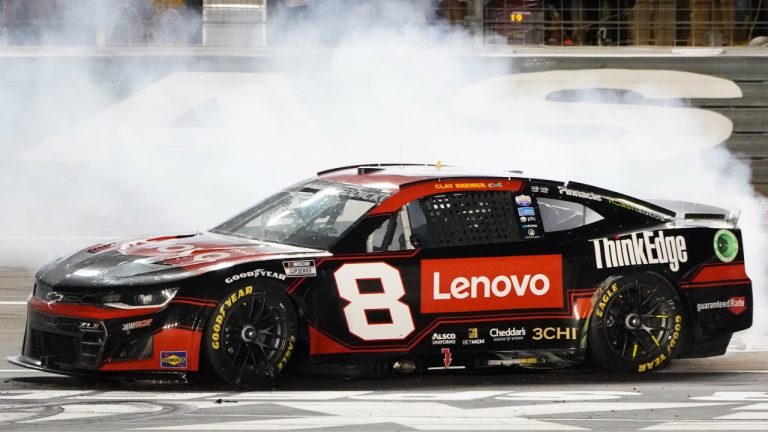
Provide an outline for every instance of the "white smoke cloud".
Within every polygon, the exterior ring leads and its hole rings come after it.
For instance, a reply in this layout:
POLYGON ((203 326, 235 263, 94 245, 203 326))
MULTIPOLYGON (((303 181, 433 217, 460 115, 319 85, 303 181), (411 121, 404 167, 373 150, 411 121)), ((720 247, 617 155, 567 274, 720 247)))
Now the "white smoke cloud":
MULTIPOLYGON (((624 71, 593 71, 512 76, 514 65, 477 56, 477 41, 463 30, 430 23, 428 10, 406 2, 318 2, 309 23, 280 29, 270 38, 273 70, 268 73, 160 73, 145 62, 125 60, 123 69, 112 69, 113 77, 97 72, 102 63, 98 58, 63 61, 9 61, 0 81, 0 118, 15 120, 2 128, 0 172, 3 211, 0 215, 0 265, 34 266, 99 239, 208 228, 278 188, 325 168, 363 162, 433 162, 497 170, 521 169, 530 174, 542 172, 650 198, 682 199, 714 204, 727 203, 740 207, 749 272, 755 283, 759 311, 768 307, 762 288, 766 279, 764 205, 751 189, 749 168, 720 146, 724 129, 722 116, 683 106, 676 98, 693 98, 704 88, 710 97, 738 97, 728 80, 677 73, 645 75, 624 71), (605 103, 605 94, 591 88, 618 88, 629 93, 605 103), (565 101, 549 98, 560 89, 575 91, 574 99, 565 101)), ((120 15, 104 15, 103 28, 116 30, 128 26, 120 15)), ((176 70, 199 70, 201 66, 191 61, 176 70)), ((277 21, 290 19, 280 11, 277 21)), ((153 30, 166 39, 167 31, 153 30)))

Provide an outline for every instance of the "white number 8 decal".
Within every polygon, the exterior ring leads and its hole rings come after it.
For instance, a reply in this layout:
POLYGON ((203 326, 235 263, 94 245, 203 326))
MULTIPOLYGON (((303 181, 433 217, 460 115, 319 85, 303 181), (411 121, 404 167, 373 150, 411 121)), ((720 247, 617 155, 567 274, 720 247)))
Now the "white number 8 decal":
POLYGON ((412 318, 410 308, 400 300, 405 295, 405 291, 400 273, 397 269, 385 263, 352 263, 341 266, 334 274, 340 297, 348 301, 348 305, 344 308, 344 312, 350 332, 365 341, 403 339, 415 329, 412 318), (391 323, 369 324, 366 314, 366 310, 387 310, 391 317, 391 323), (362 294, 358 284, 358 280, 380 280, 383 292, 362 294))

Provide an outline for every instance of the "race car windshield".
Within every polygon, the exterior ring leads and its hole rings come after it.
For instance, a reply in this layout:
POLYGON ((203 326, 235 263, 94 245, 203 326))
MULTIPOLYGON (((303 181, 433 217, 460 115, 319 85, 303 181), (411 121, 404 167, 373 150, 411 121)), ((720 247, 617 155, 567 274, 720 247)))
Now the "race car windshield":
POLYGON ((216 233, 252 239, 312 248, 327 249, 375 205, 391 194, 387 191, 316 180, 280 192, 268 198, 259 204, 211 230, 216 233))

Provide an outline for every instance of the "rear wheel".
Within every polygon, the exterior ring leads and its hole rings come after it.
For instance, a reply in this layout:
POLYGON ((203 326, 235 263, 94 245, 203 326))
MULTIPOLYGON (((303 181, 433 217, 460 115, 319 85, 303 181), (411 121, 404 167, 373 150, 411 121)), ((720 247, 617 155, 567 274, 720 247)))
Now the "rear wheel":
POLYGON ((663 368, 667 365, 681 341, 684 323, 681 303, 674 287, 665 278, 653 273, 645 272, 610 280, 600 290, 592 314, 589 331, 590 356, 602 367, 619 372, 642 373, 663 368))
POLYGON ((280 288, 260 287, 245 284, 232 290, 216 307, 205 329, 203 350, 208 364, 216 376, 231 384, 250 384, 262 382, 273 377, 282 371, 292 356, 296 343, 297 325, 296 313, 288 296, 280 288))

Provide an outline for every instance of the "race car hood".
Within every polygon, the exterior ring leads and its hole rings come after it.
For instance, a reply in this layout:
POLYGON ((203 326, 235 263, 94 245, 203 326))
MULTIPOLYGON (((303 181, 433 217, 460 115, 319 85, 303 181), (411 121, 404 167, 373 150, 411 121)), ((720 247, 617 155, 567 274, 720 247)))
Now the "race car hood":
POLYGON ((311 257, 329 255, 324 251, 281 244, 249 240, 207 232, 184 235, 122 240, 93 246, 78 252, 68 258, 54 261, 41 268, 37 274, 38 282, 59 288, 73 287, 84 288, 110 287, 132 285, 152 285, 168 283, 191 276, 241 263, 286 257, 311 257))

